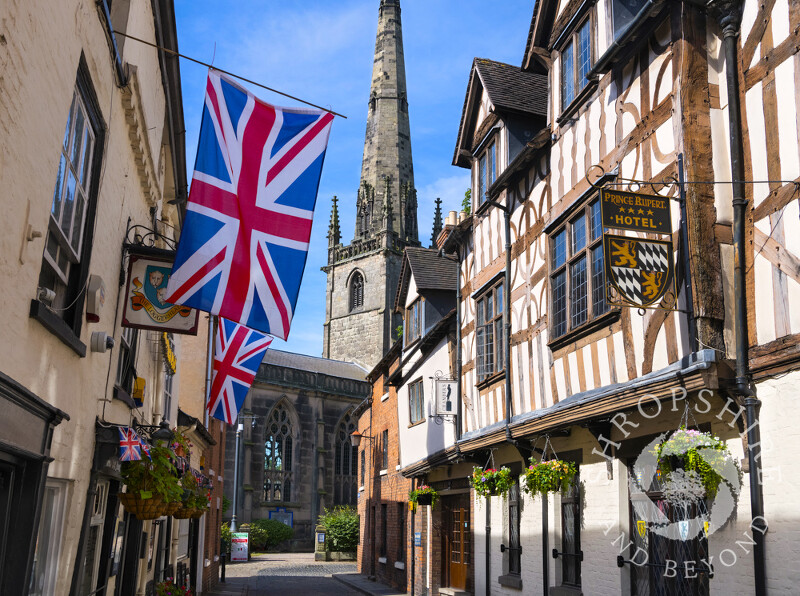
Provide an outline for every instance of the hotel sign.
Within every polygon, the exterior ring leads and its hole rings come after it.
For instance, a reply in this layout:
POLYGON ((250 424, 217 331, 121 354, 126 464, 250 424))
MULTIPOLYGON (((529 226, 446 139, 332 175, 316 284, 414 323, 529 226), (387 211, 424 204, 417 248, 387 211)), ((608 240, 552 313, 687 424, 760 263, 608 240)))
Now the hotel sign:
POLYGON ((601 189, 600 193, 603 227, 659 234, 672 234, 672 229, 670 211, 670 199, 666 197, 606 189, 601 189))

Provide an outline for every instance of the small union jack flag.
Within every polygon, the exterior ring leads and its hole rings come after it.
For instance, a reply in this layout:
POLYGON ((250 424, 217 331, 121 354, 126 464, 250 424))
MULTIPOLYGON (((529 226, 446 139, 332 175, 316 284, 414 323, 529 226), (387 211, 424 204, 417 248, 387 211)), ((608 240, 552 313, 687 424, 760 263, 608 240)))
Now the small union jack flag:
POLYGON ((216 337, 212 379, 207 408, 211 416, 230 424, 234 423, 266 351, 273 338, 233 322, 220 318, 216 337))
POLYGON ((150 446, 146 441, 145 439, 140 437, 140 443, 141 451, 142 455, 147 457, 148 459, 152 459, 150 451, 150 446))
POLYGON ((120 461, 134 461, 141 460, 141 440, 136 432, 132 429, 128 427, 119 427, 120 441, 120 461))
POLYGON ((195 166, 185 220, 167 290, 167 301, 197 308, 283 339, 287 338, 306 261, 318 188, 333 115, 322 110, 278 107, 265 103, 229 79, 212 70, 208 75, 205 101, 195 166))

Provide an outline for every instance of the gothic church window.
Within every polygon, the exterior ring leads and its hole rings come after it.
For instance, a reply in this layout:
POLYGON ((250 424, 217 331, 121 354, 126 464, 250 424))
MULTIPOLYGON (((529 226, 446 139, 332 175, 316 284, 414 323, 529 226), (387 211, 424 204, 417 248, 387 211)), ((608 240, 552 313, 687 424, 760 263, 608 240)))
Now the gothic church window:
POLYGON ((363 307, 364 299, 364 279, 360 272, 355 272, 350 283, 350 312, 352 312, 363 307))
POLYGON ((268 502, 273 501, 283 502, 291 500, 293 479, 293 423, 285 403, 280 403, 273 411, 267 421, 266 428, 264 469, 264 501, 268 502))
POLYGON ((337 428, 334 438, 334 505, 356 505, 356 485, 357 467, 357 449, 352 445, 351 435, 356 429, 356 422, 352 415, 352 411, 348 411, 342 419, 337 428))

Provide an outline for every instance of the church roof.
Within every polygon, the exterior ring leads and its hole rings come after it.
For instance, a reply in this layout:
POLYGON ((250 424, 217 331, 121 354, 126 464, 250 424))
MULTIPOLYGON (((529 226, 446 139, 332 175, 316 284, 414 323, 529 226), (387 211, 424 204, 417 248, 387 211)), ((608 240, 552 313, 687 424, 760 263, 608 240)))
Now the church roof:
POLYGON ((361 381, 365 381, 367 371, 354 363, 317 357, 277 350, 268 349, 262 363, 265 364, 323 374, 336 377, 361 381))

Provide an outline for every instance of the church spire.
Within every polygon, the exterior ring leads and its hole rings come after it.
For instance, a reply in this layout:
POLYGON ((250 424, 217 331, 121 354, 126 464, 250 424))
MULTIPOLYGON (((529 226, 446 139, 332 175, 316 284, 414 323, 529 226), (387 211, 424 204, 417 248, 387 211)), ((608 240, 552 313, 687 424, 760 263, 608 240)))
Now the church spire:
POLYGON ((397 216, 391 219, 391 230, 413 245, 418 243, 416 205, 412 211, 402 205, 403 187, 407 185, 410 193, 414 187, 413 171, 401 21, 400 0, 381 0, 377 33, 361 175, 361 187, 366 183, 380 195, 375 197, 379 205, 386 203, 385 191, 389 188, 393 214, 397 216), (383 182, 389 176, 392 185, 386 186, 383 182))

